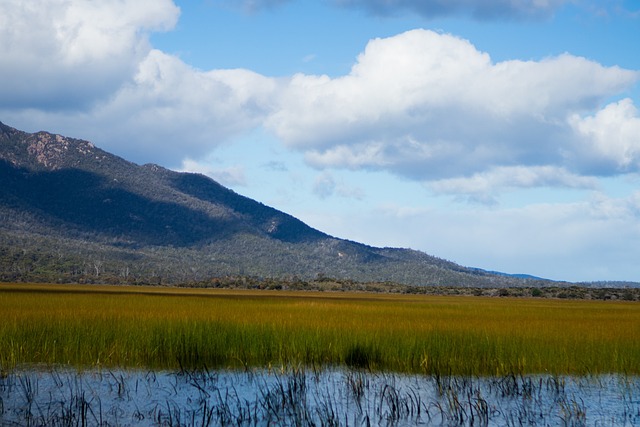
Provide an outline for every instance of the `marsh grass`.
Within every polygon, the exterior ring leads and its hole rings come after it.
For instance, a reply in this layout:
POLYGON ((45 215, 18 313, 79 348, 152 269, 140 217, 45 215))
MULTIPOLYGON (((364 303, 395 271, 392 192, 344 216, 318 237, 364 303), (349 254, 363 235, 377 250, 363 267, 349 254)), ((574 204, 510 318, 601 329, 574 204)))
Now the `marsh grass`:
POLYGON ((498 298, 379 295, 348 293, 242 291, 139 287, 0 284, 0 370, 25 364, 70 365, 78 367, 142 367, 151 369, 238 368, 247 370, 252 367, 279 369, 295 366, 327 367, 344 365, 365 370, 421 373, 438 376, 542 373, 557 374, 640 373, 640 307, 637 303, 498 298))

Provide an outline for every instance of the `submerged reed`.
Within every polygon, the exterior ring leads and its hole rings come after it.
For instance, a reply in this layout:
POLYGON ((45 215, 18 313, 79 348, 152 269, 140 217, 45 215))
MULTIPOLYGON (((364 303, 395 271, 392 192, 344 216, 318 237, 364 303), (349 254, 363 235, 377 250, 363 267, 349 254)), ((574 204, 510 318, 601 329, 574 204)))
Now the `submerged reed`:
POLYGON ((18 370, 0 379, 0 425, 50 426, 125 425, 148 426, 358 426, 375 425, 398 426, 537 426, 541 425, 586 426, 640 426, 640 402, 631 398, 640 392, 640 378, 617 375, 592 376, 588 378, 550 376, 546 375, 530 376, 481 377, 461 376, 436 378, 422 375, 375 373, 347 369, 312 372, 297 368, 279 373, 256 370, 247 372, 225 371, 184 370, 179 372, 111 371, 100 369, 82 372, 73 370, 25 371, 18 370))

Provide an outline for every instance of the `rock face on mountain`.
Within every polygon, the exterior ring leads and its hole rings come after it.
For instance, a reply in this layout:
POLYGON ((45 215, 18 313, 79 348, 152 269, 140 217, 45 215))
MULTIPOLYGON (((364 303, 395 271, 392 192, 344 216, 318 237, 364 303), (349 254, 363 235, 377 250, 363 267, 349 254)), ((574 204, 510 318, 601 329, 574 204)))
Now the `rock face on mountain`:
POLYGON ((363 281, 391 281, 408 284, 428 285, 496 286, 524 284, 526 280, 467 268, 417 251, 405 249, 377 248, 332 237, 308 226, 296 218, 238 194, 203 175, 171 171, 156 165, 140 166, 99 149, 89 142, 46 132, 26 133, 0 123, 0 280, 122 281, 174 283, 230 275, 278 278, 283 277, 312 278, 322 276, 363 281))

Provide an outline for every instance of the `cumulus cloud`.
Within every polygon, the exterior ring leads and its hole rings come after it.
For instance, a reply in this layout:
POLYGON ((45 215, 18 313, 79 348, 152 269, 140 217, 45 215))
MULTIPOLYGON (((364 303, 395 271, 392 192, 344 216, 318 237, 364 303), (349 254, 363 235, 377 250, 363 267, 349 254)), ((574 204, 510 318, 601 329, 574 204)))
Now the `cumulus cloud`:
POLYGON ((45 123, 55 123, 58 131, 100 142, 100 146, 135 161, 160 163, 172 167, 178 167, 184 158, 197 158, 211 152, 215 147, 244 132, 258 127, 270 109, 272 94, 276 87, 276 81, 247 70, 223 70, 201 71, 189 66, 177 57, 152 49, 139 63, 129 80, 121 85, 107 100, 95 103, 91 108, 81 112, 71 112, 43 109, 6 112, 4 116, 16 122, 43 123, 44 129, 50 129, 45 123))
MULTIPOLYGON (((610 157, 616 167, 606 170, 613 175, 620 168, 638 163, 637 113, 630 99, 599 109, 607 99, 632 87, 640 77, 640 72, 613 67, 606 67, 587 59, 566 54, 537 61, 507 61, 494 63, 488 54, 477 50, 470 42, 451 35, 424 30, 414 30, 389 38, 371 40, 348 75, 336 78, 298 74, 292 77, 280 100, 280 104, 265 124, 289 147, 303 151, 309 163, 319 168, 340 168, 385 170, 416 180, 433 181, 476 176, 498 170, 501 174, 516 166, 535 169, 537 176, 564 169, 566 178, 572 174, 590 174, 585 157, 598 157, 605 146, 603 139, 611 130, 617 138, 616 148, 610 157)), ((573 180, 562 179, 554 178, 537 180, 545 186, 550 182, 575 184, 573 180)))
MULTIPOLYGON (((383 170, 406 178, 429 183, 436 193, 460 193, 472 198, 491 200, 497 188, 536 186, 564 186, 585 188, 594 185, 588 177, 638 172, 640 165, 640 114, 630 98, 606 105, 606 101, 630 89, 640 78, 640 72, 604 66, 587 59, 566 54, 537 61, 494 61, 466 39, 426 30, 413 30, 392 37, 370 40, 347 75, 334 78, 323 75, 297 74, 288 78, 272 78, 244 69, 199 71, 173 56, 148 46, 147 33, 172 28, 180 11, 170 0, 125 0, 97 2, 62 0, 24 2, 10 0, 0 3, 0 111, 6 122, 32 130, 34 126, 92 140, 134 161, 155 162, 178 168, 184 158, 197 159, 244 133, 263 126, 289 148, 303 153, 307 163, 319 169, 341 168, 383 170)), ((358 198, 358 192, 336 182, 332 192, 358 198)), ((530 7, 552 8, 557 2, 528 2, 530 7)))
POLYGON ((0 3, 0 113, 5 121, 28 130, 45 129, 93 140, 102 147, 135 161, 160 163, 177 168, 185 157, 196 158, 211 151, 216 145, 228 141, 230 137, 259 126, 272 96, 274 81, 247 70, 220 70, 204 71, 193 68, 176 57, 152 48, 148 41, 148 33, 172 29, 181 11, 171 0, 108 0, 102 1, 72 0, 39 0, 29 1, 7 0, 0 3))
POLYGON ((205 154, 232 136, 259 126, 264 116, 270 109, 270 101, 276 83, 272 80, 247 70, 214 70, 205 72, 192 68, 176 57, 153 49, 140 64, 132 82, 123 86, 109 102, 97 109, 95 114, 103 120, 120 123, 118 128, 109 130, 113 135, 113 139, 120 141, 135 140, 140 147, 146 150, 161 145, 164 150, 165 159, 184 153, 193 156, 205 154))
POLYGON ((480 20, 499 19, 539 19, 549 17, 564 4, 571 0, 451 0, 444 1, 439 0, 333 0, 337 4, 345 7, 360 8, 379 15, 392 15, 404 10, 416 13, 428 19, 446 15, 459 14, 470 15, 480 20))
POLYGON ((110 94, 129 78, 139 62, 150 49, 146 35, 151 31, 166 30, 174 27, 180 12, 171 0, 135 0, 103 1, 43 0, 24 1, 18 0, 5 0, 0 3, 0 98, 0 107, 24 108, 71 109, 83 108, 110 94))
POLYGON ((631 99, 627 98, 618 102, 612 103, 593 115, 582 117, 574 114, 568 122, 579 137, 574 150, 566 155, 581 168, 598 175, 606 175, 629 172, 640 172, 640 114, 631 99))

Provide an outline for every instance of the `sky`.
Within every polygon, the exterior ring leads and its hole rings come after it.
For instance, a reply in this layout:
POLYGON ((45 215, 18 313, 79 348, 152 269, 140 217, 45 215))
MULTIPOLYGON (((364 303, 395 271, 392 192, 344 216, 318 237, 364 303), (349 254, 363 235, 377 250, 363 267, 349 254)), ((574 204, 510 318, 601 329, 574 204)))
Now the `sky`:
POLYGON ((570 281, 640 280, 640 2, 616 0, 29 0, 0 1, 0 122, 30 132, 44 130, 90 141, 99 147, 138 164, 155 163, 174 170, 203 173, 243 195, 284 211, 331 235, 375 246, 411 248, 470 267, 570 281))

